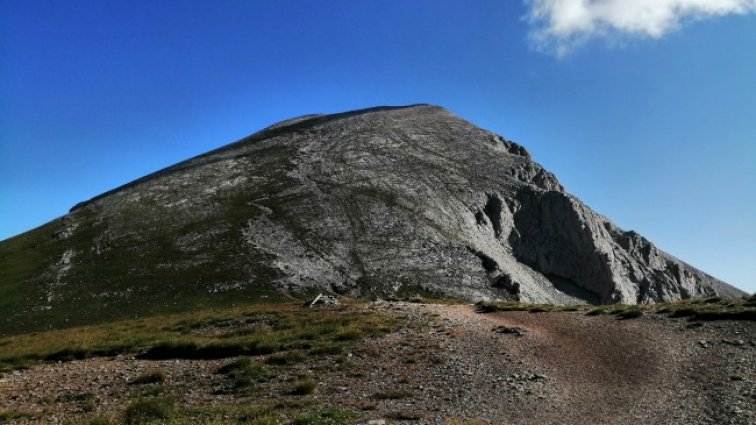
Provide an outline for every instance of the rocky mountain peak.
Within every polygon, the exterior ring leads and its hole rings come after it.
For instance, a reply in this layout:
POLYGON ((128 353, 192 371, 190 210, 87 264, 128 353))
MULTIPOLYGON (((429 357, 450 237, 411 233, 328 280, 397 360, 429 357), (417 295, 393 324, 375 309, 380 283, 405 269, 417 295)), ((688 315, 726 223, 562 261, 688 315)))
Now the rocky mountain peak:
POLYGON ((407 107, 380 107, 329 115, 308 115, 275 124, 241 140, 167 168, 76 205, 69 214, 27 234, 0 243, 0 271, 24 257, 26 265, 0 279, 0 292, 13 288, 23 298, 22 307, 9 307, 9 318, 66 314, 74 301, 84 309, 103 311, 158 310, 177 297, 199 303, 225 299, 250 300, 318 291, 371 297, 410 293, 430 293, 473 300, 498 299, 556 303, 651 303, 714 294, 737 295, 742 292, 663 252, 635 232, 625 232, 566 192, 553 174, 537 164, 523 146, 474 125, 435 105, 415 105, 407 107))

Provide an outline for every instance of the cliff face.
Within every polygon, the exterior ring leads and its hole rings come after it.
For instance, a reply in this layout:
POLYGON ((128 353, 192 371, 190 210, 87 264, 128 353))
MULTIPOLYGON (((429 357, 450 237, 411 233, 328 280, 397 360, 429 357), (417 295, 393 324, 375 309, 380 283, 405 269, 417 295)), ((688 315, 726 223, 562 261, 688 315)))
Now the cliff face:
POLYGON ((470 299, 508 298, 531 302, 649 303, 712 294, 737 295, 741 292, 659 250, 637 233, 623 231, 564 191, 554 175, 535 163, 523 147, 475 126, 438 107, 421 105, 401 108, 379 108, 325 116, 312 115, 279 123, 240 141, 176 165, 75 206, 68 215, 26 234, 0 244, 0 295, 13 293, 17 302, 0 304, 9 320, 22 320, 27 314, 66 315, 76 303, 79 313, 119 311, 123 308, 154 310, 191 301, 203 304, 208 299, 252 299, 315 289, 364 296, 423 291, 470 299))

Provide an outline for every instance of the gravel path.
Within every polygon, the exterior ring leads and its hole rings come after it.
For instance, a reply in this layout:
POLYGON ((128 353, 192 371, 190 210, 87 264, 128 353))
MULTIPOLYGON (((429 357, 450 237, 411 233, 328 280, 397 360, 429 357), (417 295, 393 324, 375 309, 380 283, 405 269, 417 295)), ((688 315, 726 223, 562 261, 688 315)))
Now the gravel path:
POLYGON ((691 328, 686 320, 649 317, 621 321, 609 316, 588 316, 578 313, 547 313, 505 312, 479 315, 471 305, 403 305, 390 306, 399 314, 407 314, 416 327, 374 343, 374 349, 381 354, 364 369, 371 371, 364 380, 353 383, 356 394, 369 397, 369 388, 404 390, 413 395, 405 399, 380 401, 375 405, 377 417, 390 417, 399 412, 422 414, 421 423, 446 423, 452 419, 477 420, 495 424, 754 424, 756 420, 756 325, 752 322, 717 322, 691 328), (494 332, 497 327, 524 329, 523 335, 494 332), (403 346, 402 341, 413 341, 403 346))

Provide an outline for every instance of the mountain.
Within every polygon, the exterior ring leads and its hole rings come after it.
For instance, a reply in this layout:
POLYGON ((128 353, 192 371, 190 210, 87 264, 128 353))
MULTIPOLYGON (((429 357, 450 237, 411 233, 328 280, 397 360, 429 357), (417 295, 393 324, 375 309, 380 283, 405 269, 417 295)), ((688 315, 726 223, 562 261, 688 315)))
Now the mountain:
POLYGON ((650 303, 710 295, 737 296, 742 292, 665 253, 637 233, 621 229, 565 191, 554 175, 535 163, 524 147, 476 126, 437 106, 417 105, 406 107, 381 107, 331 115, 310 115, 278 123, 239 141, 172 166, 81 203, 63 217, 0 244, 0 333, 11 333, 204 306, 278 299, 320 291, 368 297, 415 294, 435 294, 472 300, 501 299, 553 303, 650 303))

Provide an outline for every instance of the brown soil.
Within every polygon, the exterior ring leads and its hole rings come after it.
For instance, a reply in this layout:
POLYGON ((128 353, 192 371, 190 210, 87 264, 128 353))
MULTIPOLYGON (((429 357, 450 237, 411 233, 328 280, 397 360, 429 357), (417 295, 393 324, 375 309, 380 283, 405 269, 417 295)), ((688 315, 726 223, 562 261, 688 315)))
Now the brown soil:
MULTIPOLYGON (((510 312, 479 314, 471 305, 432 305, 397 303, 380 303, 369 306, 408 318, 406 328, 380 339, 363 341, 352 352, 339 356, 318 357, 280 370, 276 379, 262 385, 254 396, 254 402, 277 401, 287 397, 285 388, 298 375, 312 375, 319 384, 314 394, 305 397, 308 403, 330 405, 364 412, 358 424, 381 418, 388 423, 417 423, 442 424, 464 419, 494 424, 756 424, 756 322, 709 322, 694 326, 685 320, 654 316, 622 321, 610 316, 586 316, 580 313, 544 313, 510 312), (527 332, 523 336, 492 331, 499 326, 523 328, 527 332)), ((224 379, 213 372, 226 361, 146 361, 125 357, 44 365, 0 377, 0 411, 13 410, 36 413, 38 418, 15 421, 19 423, 60 423, 89 415, 84 410, 118 413, 129 400, 145 390, 126 383, 142 372, 159 368, 167 372, 166 386, 179 396, 181 406, 249 402, 243 396, 223 393, 224 379), (92 393, 95 399, 87 406, 72 400, 72 394, 92 393)))

